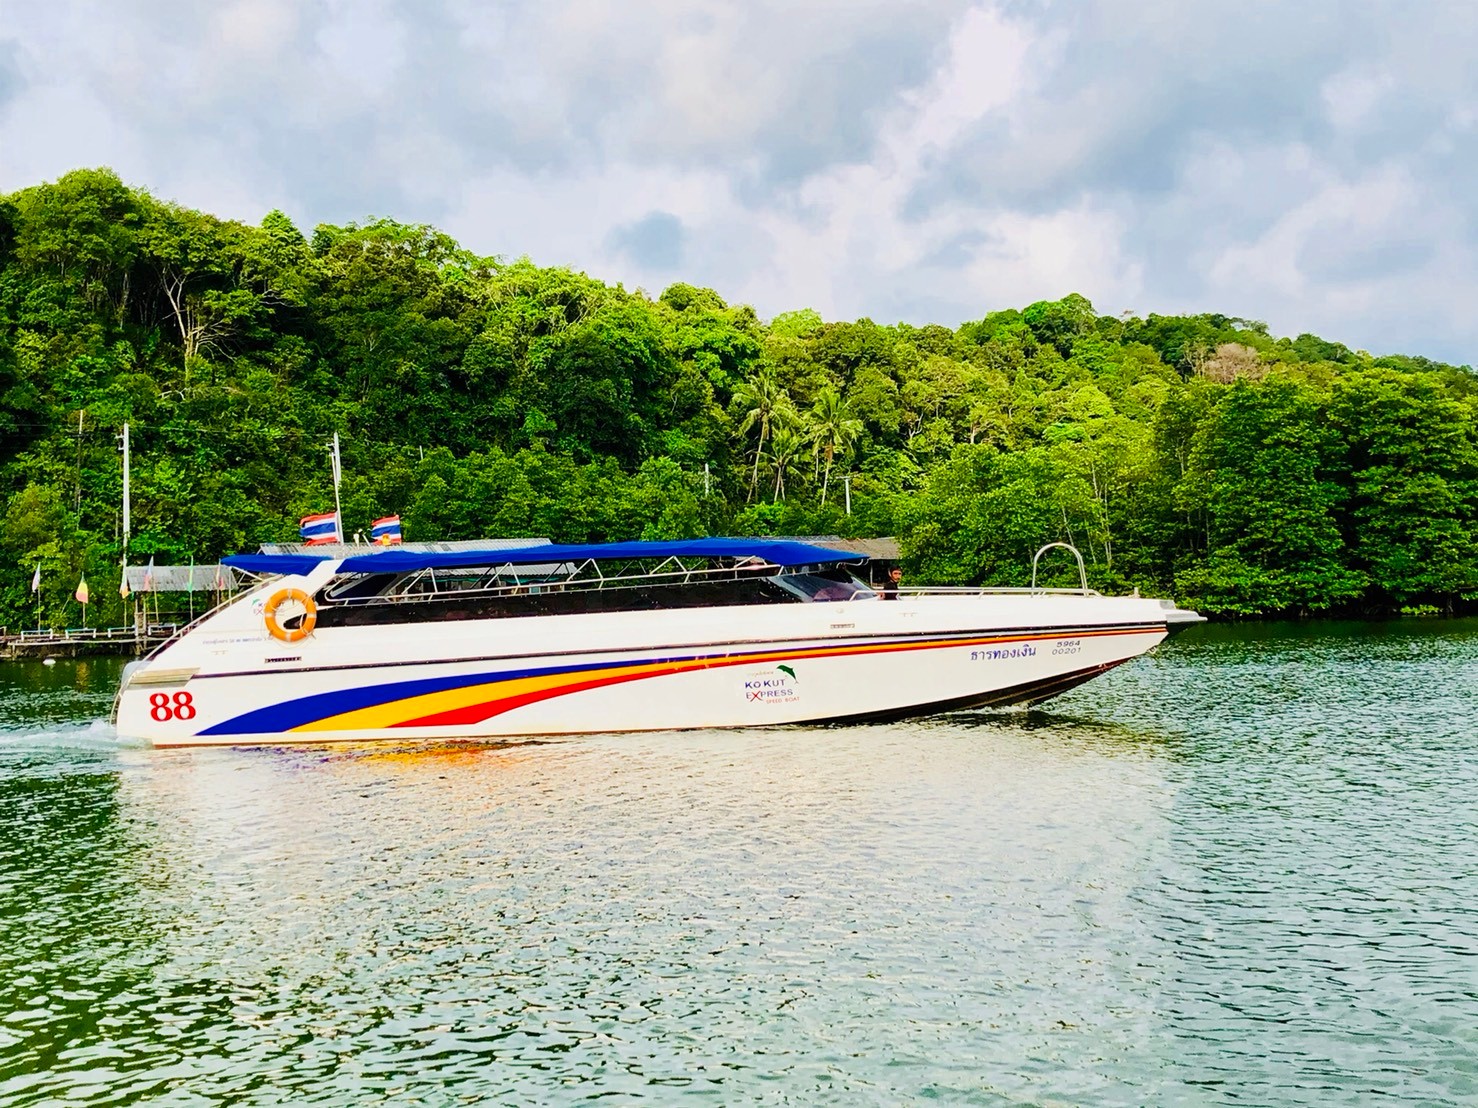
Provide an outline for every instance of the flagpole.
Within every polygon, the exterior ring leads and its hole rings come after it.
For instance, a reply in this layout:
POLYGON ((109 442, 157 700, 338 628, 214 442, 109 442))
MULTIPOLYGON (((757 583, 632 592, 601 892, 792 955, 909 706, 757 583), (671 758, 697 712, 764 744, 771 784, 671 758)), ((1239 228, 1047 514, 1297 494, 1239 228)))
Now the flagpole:
POLYGON ((339 434, 336 430, 333 435, 332 448, 332 468, 335 496, 337 541, 342 544, 344 540, 344 529, 340 499, 341 463, 339 434))
POLYGON ((146 632, 149 625, 149 594, 153 592, 155 599, 153 621, 156 625, 159 621, 159 613, 157 601, 157 590, 154 576, 155 558, 152 553, 145 571, 141 590, 144 594, 144 619, 146 632))

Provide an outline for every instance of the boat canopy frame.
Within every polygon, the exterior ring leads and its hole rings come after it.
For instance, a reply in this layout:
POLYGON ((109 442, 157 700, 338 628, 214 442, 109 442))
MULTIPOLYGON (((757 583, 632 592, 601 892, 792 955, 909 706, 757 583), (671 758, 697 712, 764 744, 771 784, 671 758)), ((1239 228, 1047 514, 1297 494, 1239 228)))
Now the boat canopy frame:
POLYGON ((632 558, 616 561, 598 558, 537 564, 502 562, 473 567, 425 567, 393 575, 388 587, 363 596, 343 595, 368 578, 392 574, 388 572, 336 574, 319 593, 320 602, 335 606, 356 607, 389 603, 421 603, 454 598, 489 597, 547 593, 678 586, 686 584, 814 574, 849 566, 859 560, 854 556, 845 562, 830 560, 807 564, 784 566, 757 559, 719 567, 708 564, 712 558, 684 557, 673 553, 647 569, 640 566, 643 559, 632 558))
MULTIPOLYGON (((703 539, 595 544, 539 544, 517 549, 474 549, 454 551, 416 551, 393 548, 376 550, 340 558, 337 573, 407 572, 427 568, 474 568, 491 565, 552 564, 566 562, 651 560, 672 557, 756 559, 782 567, 829 563, 865 564, 869 559, 866 555, 789 540, 744 538, 707 538, 703 539)), ((331 557, 304 553, 287 555, 235 555, 222 560, 225 565, 255 574, 308 574, 331 557)))

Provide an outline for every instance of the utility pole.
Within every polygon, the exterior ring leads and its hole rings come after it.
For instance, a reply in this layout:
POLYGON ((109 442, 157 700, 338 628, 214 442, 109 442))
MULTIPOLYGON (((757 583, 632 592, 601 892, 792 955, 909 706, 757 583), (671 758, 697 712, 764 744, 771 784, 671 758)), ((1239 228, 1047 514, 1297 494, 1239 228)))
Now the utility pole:
POLYGON ((847 515, 851 515, 850 488, 850 475, 844 475, 843 479, 845 495, 845 510, 847 515))
POLYGON ((705 490, 704 495, 706 499, 710 494, 710 468, 709 463, 705 460, 704 467, 704 486, 705 490))
POLYGON ((131 486, 130 463, 130 423, 124 422, 121 436, 122 464, 122 560, 126 568, 128 544, 131 532, 131 486))
POLYGON ((74 510, 80 519, 80 492, 83 425, 85 408, 81 408, 79 412, 77 439, 77 454, 74 510))
MULTIPOLYGON (((124 422, 121 437, 122 463, 122 530, 120 569, 120 595, 126 590, 128 547, 131 530, 131 486, 130 431, 129 422, 124 422)), ((139 634, 139 622, 136 617, 137 605, 135 600, 135 637, 139 634)), ((126 609, 123 614, 126 619, 127 614, 126 609)))

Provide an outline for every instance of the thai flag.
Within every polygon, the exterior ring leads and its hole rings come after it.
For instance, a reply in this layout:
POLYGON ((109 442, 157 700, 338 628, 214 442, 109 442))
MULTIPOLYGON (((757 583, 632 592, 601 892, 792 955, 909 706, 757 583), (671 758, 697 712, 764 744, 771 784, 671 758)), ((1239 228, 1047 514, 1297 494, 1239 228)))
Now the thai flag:
POLYGON ((400 517, 395 515, 375 520, 371 526, 371 539, 373 543, 380 545, 394 545, 401 544, 403 540, 400 517))
POLYGON ((300 522, 300 536, 305 544, 312 545, 341 542, 341 537, 337 512, 333 512, 303 517, 300 522))

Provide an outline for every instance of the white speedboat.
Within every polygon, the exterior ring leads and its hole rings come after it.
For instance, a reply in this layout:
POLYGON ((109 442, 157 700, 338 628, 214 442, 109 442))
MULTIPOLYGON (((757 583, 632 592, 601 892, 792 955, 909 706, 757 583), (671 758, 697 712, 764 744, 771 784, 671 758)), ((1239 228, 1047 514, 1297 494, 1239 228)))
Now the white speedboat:
POLYGON ((851 553, 789 541, 706 539, 687 541, 437 552, 390 549, 344 556, 250 555, 227 559, 228 565, 262 577, 254 587, 192 624, 125 673, 115 709, 118 732, 159 746, 265 744, 377 739, 423 740, 743 726, 900 718, 980 706, 1041 702, 1139 655, 1200 616, 1165 601, 1076 590, 902 590, 885 600, 854 573, 865 559, 851 553))

